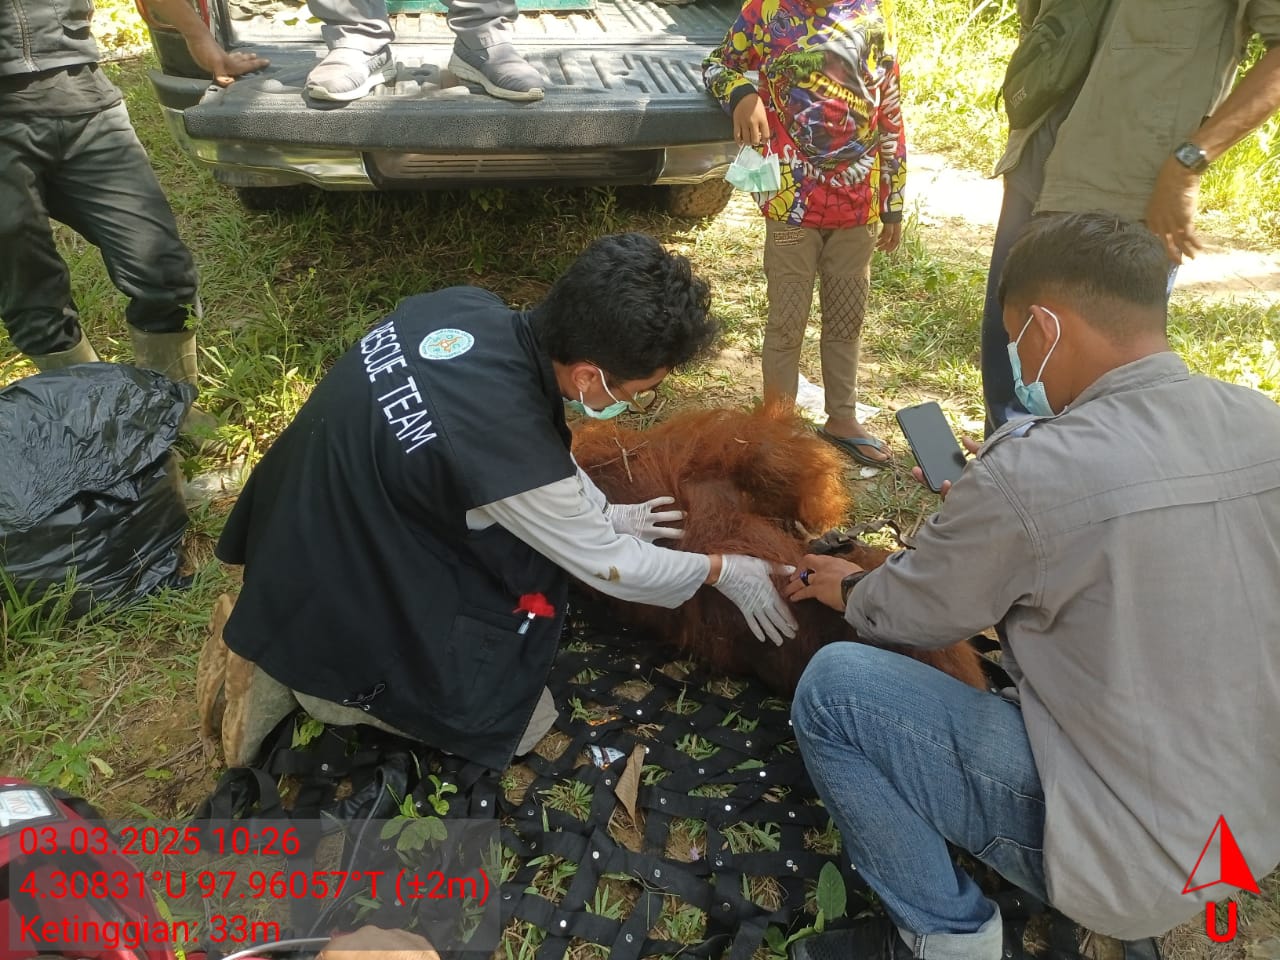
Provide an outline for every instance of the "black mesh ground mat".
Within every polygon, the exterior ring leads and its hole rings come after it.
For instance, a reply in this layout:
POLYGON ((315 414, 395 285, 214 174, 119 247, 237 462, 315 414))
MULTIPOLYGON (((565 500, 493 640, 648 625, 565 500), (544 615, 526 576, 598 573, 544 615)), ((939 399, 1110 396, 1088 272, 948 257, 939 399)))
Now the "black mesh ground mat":
POLYGON ((503 890, 513 914, 546 934, 536 952, 536 960, 560 960, 575 939, 608 947, 613 960, 680 953, 744 960, 759 947, 770 922, 789 927, 799 918, 824 862, 842 868, 849 891, 865 890, 855 872, 837 856, 838 837, 809 782, 790 730, 789 703, 775 698, 757 680, 714 678, 690 662, 674 662, 650 641, 599 624, 608 620, 581 612, 574 617, 548 683, 561 712, 555 730, 506 780, 528 771, 533 777, 502 836, 520 864, 503 890), (633 819, 617 792, 627 772, 636 783, 633 819))
MULTIPOLYGON (((372 809, 368 797, 413 793, 420 809, 449 807, 446 817, 500 818, 504 860, 500 895, 505 934, 498 955, 506 960, 635 960, 642 957, 683 955, 741 960, 778 955, 779 937, 764 938, 770 924, 790 933, 814 924, 816 882, 825 863, 833 863, 845 881, 850 917, 876 910, 875 898, 840 852, 839 834, 815 795, 792 736, 787 703, 754 679, 714 676, 690 661, 678 661, 651 639, 618 628, 598 601, 576 597, 548 684, 560 712, 553 731, 524 759, 501 774, 366 728, 330 730, 304 751, 289 748, 293 719, 282 725, 280 745, 263 758, 261 770, 230 771, 203 814, 221 817, 249 816, 248 796, 256 816, 316 817, 323 810, 345 820, 395 816, 395 810, 372 809), (280 776, 291 775, 292 814, 280 808, 272 784, 280 776), (334 788, 342 778, 351 782, 348 799, 335 801, 334 788)), ((975 863, 965 860, 1006 914, 1006 939, 1018 942, 1039 905, 975 863)), ((1044 915, 1036 956, 1075 960, 1076 927, 1052 913, 1044 915)), ((1026 955, 1020 946, 1005 949, 1009 959, 1026 955)))

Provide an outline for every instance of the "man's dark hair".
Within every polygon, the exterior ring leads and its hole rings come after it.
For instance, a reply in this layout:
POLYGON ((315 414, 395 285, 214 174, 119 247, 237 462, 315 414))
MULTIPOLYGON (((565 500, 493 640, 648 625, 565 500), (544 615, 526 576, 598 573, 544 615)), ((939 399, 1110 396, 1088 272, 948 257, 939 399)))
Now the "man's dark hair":
POLYGON ((999 288, 1000 306, 1011 303, 1020 308, 1050 298, 1060 299, 1077 311, 1091 326, 1119 343, 1135 335, 1165 330, 1170 263, 1161 241, 1142 225, 1105 213, 1052 214, 1034 219, 1007 256, 999 288))
POLYGON ((694 274, 686 257, 667 252, 653 237, 636 232, 603 237, 593 242, 555 282, 545 298, 531 313, 531 324, 541 346, 554 360, 565 364, 587 361, 598 365, 614 383, 645 378, 660 368, 675 368, 707 355, 719 335, 719 323, 709 316, 710 296, 708 285, 694 274))

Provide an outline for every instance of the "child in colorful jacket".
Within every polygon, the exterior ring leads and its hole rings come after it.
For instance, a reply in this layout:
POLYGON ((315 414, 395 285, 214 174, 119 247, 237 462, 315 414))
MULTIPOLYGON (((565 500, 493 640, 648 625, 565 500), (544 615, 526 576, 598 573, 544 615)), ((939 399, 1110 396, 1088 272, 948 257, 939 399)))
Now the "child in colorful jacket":
POLYGON ((907 153, 900 106, 899 70, 878 0, 837 0, 821 6, 802 0, 747 0, 723 42, 704 62, 704 83, 733 117, 735 139, 779 158, 782 188, 774 194, 755 194, 766 220, 764 263, 770 309, 762 348, 765 402, 792 402, 797 390, 801 345, 811 306, 815 276, 819 277, 822 318, 821 357, 827 421, 821 432, 863 464, 882 465, 890 459, 883 442, 868 435, 856 418, 856 379, 861 329, 868 301, 872 250, 893 251, 900 242, 907 153), (758 88, 746 75, 758 70, 758 88))

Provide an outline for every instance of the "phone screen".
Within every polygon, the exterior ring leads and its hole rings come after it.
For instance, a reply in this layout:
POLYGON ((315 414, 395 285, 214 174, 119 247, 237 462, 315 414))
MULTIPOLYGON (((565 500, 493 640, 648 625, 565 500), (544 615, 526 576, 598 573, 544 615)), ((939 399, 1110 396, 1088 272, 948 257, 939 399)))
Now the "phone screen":
POLYGON ((944 482, 958 479, 966 461, 965 455, 936 401, 901 409, 896 414, 898 422, 924 475, 926 483, 933 492, 940 492, 944 482))

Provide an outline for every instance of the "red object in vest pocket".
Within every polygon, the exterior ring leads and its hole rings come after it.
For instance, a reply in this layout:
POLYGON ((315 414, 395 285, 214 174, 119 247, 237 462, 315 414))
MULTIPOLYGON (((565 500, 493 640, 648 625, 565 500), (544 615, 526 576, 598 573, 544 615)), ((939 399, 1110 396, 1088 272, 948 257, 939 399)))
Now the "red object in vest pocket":
POLYGON ((530 617, 552 617, 555 613, 554 608, 541 593, 535 593, 522 595, 517 606, 513 612, 520 613, 525 613, 530 617))
POLYGON ((518 605, 513 612, 526 614, 526 618, 516 632, 521 635, 527 633, 530 624, 535 617, 551 618, 555 615, 554 607, 548 602, 544 595, 537 593, 521 595, 518 605))

